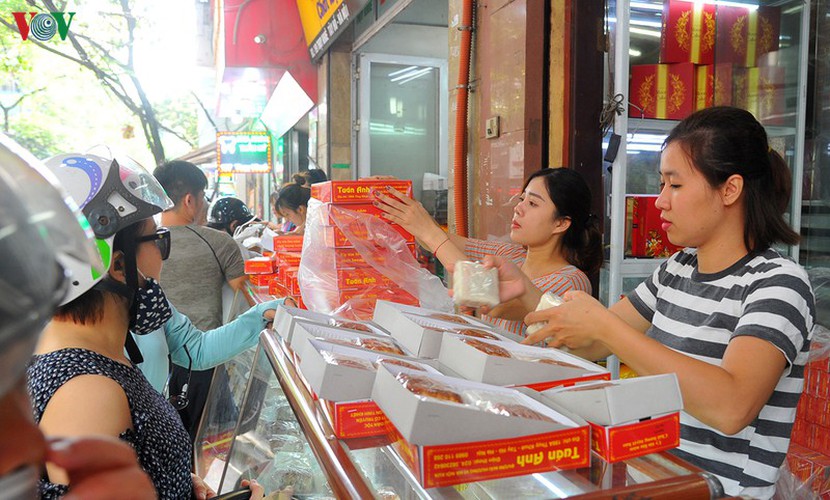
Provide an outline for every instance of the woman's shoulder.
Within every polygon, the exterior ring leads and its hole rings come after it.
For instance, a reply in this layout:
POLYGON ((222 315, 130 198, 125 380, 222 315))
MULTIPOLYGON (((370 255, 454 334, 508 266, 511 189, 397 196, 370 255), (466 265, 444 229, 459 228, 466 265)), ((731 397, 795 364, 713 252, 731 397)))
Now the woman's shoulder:
POLYGON ((557 294, 561 294, 567 291, 575 290, 584 291, 588 293, 592 291, 590 280, 586 273, 575 266, 569 264, 557 270, 534 279, 533 282, 542 292, 552 292, 557 294))

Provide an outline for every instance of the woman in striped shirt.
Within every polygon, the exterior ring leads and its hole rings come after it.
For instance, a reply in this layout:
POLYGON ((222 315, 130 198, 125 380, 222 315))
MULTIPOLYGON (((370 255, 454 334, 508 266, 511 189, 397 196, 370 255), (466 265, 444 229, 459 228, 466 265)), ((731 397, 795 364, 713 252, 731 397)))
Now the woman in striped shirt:
POLYGON ((598 270, 602 262, 601 235, 596 217, 590 214, 591 193, 584 179, 575 171, 565 168, 545 168, 531 175, 526 181, 520 201, 514 209, 510 235, 512 243, 484 241, 445 233, 426 211, 421 204, 391 189, 386 195, 378 193, 375 204, 385 212, 390 221, 399 224, 409 231, 450 270, 457 260, 482 260, 489 255, 501 256, 521 267, 522 273, 514 284, 524 291, 520 296, 491 310, 481 309, 483 319, 517 335, 525 336, 524 316, 535 308, 544 292, 560 294, 570 290, 580 290, 590 294, 591 286, 587 275, 598 270))
POLYGON ((780 467, 786 455, 803 380, 815 316, 815 301, 806 271, 771 247, 776 243, 795 244, 800 237, 783 218, 790 199, 790 174, 782 157, 769 146, 765 129, 749 112, 737 108, 717 107, 695 112, 677 125, 665 140, 660 167, 662 189, 656 204, 671 243, 688 248, 673 255, 636 289, 608 311, 591 297, 577 292, 566 294, 563 306, 528 315, 527 322, 549 321, 546 327, 530 336, 526 342, 550 337, 590 360, 615 354, 640 375, 677 373, 686 410, 681 414, 681 442, 674 454, 717 476, 729 496, 772 498, 780 467))

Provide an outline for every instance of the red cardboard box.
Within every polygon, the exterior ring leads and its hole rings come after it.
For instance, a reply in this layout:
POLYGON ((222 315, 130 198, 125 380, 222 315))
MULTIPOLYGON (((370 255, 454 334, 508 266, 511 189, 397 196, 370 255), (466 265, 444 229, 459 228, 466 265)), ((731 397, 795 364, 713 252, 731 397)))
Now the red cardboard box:
POLYGON ((389 187, 393 188, 412 198, 412 180, 359 180, 357 181, 331 181, 313 184, 311 188, 311 196, 323 202, 338 203, 370 203, 374 201, 373 191, 389 187))
POLYGON ((255 257, 244 262, 245 273, 250 275, 257 274, 274 274, 276 270, 276 266, 275 261, 268 257, 255 257))
POLYGON ((342 204, 330 203, 323 203, 322 210, 325 225, 336 226, 336 222, 332 214, 332 208, 337 207, 359 213, 376 217, 387 223, 390 223, 385 217, 385 213, 371 203, 342 204))
POLYGON ((301 257, 301 252, 278 251, 276 255, 276 260, 279 266, 295 267, 300 265, 301 257))
POLYGON ((695 67, 695 111, 714 106, 714 83, 715 78, 714 69, 714 65, 700 65, 695 67))
POLYGON ((277 280, 277 274, 250 274, 248 276, 249 280, 254 286, 265 287, 269 286, 274 280, 277 280))
POLYGON ((602 426, 589 422, 591 430, 591 449, 607 462, 612 463, 648 454, 675 448, 679 445, 680 432, 679 425, 679 413, 675 412, 664 416, 654 418, 640 422, 610 426, 602 426))
POLYGON ((733 102, 732 64, 726 63, 714 65, 714 106, 731 106, 733 102))
MULTIPOLYGON (((358 298, 362 298, 373 302, 379 299, 389 299, 393 296, 396 303, 405 305, 416 306, 420 303, 418 299, 403 289, 395 286, 363 288, 342 289, 338 291, 338 295, 339 303, 342 304, 352 299, 358 298)), ((381 325, 381 327, 388 328, 381 325)))
POLYGON ((748 67, 757 66, 759 56, 779 49, 780 25, 781 12, 779 7, 751 6, 746 7, 734 6, 719 6, 717 12, 717 61, 748 67))
MULTIPOLYGON (((341 248, 335 248, 334 252, 335 256, 335 268, 372 267, 354 247, 343 247, 341 248)), ((373 255, 374 259, 379 263, 385 264, 388 258, 394 255, 381 251, 379 248, 373 255)), ((415 243, 407 244, 407 248, 415 258, 417 251, 415 243)))
POLYGON ((390 287, 396 285, 393 281, 387 277, 371 268, 362 267, 364 268, 337 269, 337 284, 340 289, 366 288, 376 286, 390 287))
POLYGON ((634 106, 629 106, 629 116, 637 118, 682 119, 693 112, 695 103, 695 66, 691 63, 680 63, 676 64, 636 65, 631 67, 631 79, 629 97, 634 106))
POLYGON ((733 102, 735 106, 748 110, 764 125, 784 125, 785 100, 784 91, 784 80, 785 76, 783 67, 752 67, 750 68, 734 68, 733 74, 734 90, 733 102))
POLYGON ((275 251, 300 252, 302 251, 303 241, 303 235, 283 235, 273 237, 273 243, 275 251))
POLYGON ((712 64, 714 59, 716 32, 716 8, 714 4, 699 2, 691 2, 679 0, 665 0, 663 6, 660 63, 676 63, 689 62, 699 64, 712 64))
POLYGON ((675 373, 629 379, 579 384, 573 387, 548 390, 542 393, 543 398, 554 402, 587 420, 591 427, 592 437, 592 449, 608 462, 615 462, 679 446, 679 411, 684 409, 678 381, 675 373))
POLYGON ((655 205, 657 195, 628 195, 626 199, 626 256, 633 257, 666 258, 681 249, 670 242, 666 233, 661 227, 660 212, 655 205))
MULTIPOLYGON (((333 226, 323 226, 324 234, 324 239, 325 245, 329 248, 341 248, 354 246, 339 227, 333 226)), ((392 224, 387 224, 394 229, 403 237, 406 242, 410 243, 415 241, 415 237, 400 226, 392 224)), ((354 231, 355 235, 363 240, 370 240, 371 236, 366 230, 366 226, 358 225, 354 231)))
POLYGON ((301 293, 298 281, 298 267, 294 267, 290 268, 285 268, 284 273, 283 284, 290 294, 296 296, 300 295, 301 293))

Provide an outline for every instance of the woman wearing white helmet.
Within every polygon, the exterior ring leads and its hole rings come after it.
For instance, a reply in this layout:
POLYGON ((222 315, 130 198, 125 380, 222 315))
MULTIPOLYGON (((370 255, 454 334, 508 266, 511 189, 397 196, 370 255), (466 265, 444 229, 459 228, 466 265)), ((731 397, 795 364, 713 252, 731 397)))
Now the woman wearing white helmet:
POLYGON ((0 134, 0 444, 0 499, 32 498, 36 491, 39 472, 45 460, 63 468, 72 482, 72 492, 78 498, 100 498, 107 495, 115 484, 122 485, 129 493, 123 498, 146 498, 154 494, 152 483, 138 466, 135 454, 127 445, 114 440, 88 438, 48 442, 32 420, 31 409, 25 390, 23 375, 41 330, 65 295, 70 278, 65 268, 72 264, 101 272, 102 264, 89 232, 84 232, 81 222, 86 223, 74 203, 59 191, 55 180, 33 157, 4 135, 0 134))
MULTIPOLYGON (((177 413, 124 354, 124 345, 130 347, 128 329, 138 334, 148 333, 162 326, 172 314, 168 303, 155 279, 169 250, 169 231, 157 227, 151 217, 172 205, 161 187, 150 174, 133 162, 107 159, 91 155, 68 154, 48 160, 47 165, 78 204, 90 222, 106 272, 98 272, 80 263, 75 266, 69 292, 44 332, 28 371, 28 383, 36 418, 45 433, 60 436, 95 434, 113 436, 129 442, 137 452, 140 465, 149 475, 160 498, 190 498, 200 481, 191 475, 191 445, 177 413)), ((46 499, 65 494, 68 479, 61 469, 47 467, 48 478, 41 481, 41 495, 46 499)), ((207 493, 203 489, 198 496, 204 498, 207 493)), ((121 498, 121 491, 112 494, 121 498)))

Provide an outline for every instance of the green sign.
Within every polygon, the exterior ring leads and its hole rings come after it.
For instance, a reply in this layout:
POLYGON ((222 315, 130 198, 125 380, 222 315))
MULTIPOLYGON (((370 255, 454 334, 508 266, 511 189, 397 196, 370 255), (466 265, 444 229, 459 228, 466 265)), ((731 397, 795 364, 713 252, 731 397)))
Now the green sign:
POLYGON ((217 168, 222 173, 266 173, 272 170, 272 155, 271 136, 266 132, 218 132, 216 145, 217 151, 217 168))

